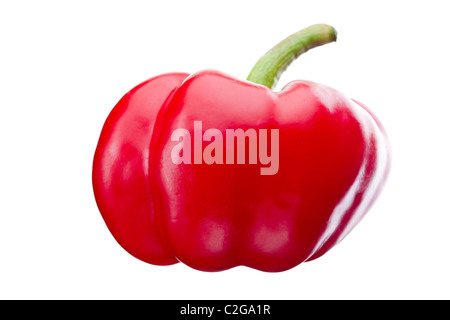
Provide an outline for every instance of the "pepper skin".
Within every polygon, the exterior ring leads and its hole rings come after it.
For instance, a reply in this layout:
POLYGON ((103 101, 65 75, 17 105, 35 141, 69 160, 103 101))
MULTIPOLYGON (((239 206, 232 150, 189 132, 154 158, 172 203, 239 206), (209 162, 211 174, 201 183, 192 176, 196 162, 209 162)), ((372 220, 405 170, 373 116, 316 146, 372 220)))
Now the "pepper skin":
POLYGON ((174 73, 159 76, 146 81, 133 89, 122 98, 111 112, 104 125, 94 157, 93 172, 93 182, 94 192, 97 204, 107 226, 119 244, 132 255, 139 259, 152 264, 161 265, 169 265, 177 262, 170 250, 165 244, 158 231, 155 224, 154 213, 148 178, 148 167, 149 145, 155 119, 158 112, 170 92, 184 80, 188 75, 183 73, 174 73))
POLYGON ((277 94, 263 86, 241 81, 215 71, 206 71, 189 76, 177 90, 159 113, 155 132, 152 138, 150 164, 151 185, 155 193, 155 210, 162 221, 161 228, 177 259, 196 269, 206 271, 218 271, 241 265, 265 271, 281 271, 289 269, 304 261, 316 258, 345 236, 362 217, 378 191, 380 181, 384 178, 387 161, 387 149, 382 131, 367 111, 335 90, 319 84, 305 81, 293 81, 277 94), (172 149, 178 142, 171 141, 171 133, 178 128, 187 128, 194 137, 193 119, 202 119, 204 129, 215 128, 223 132, 231 128, 279 128, 279 171, 273 175, 261 175, 257 165, 200 164, 174 164, 171 160, 172 149))
POLYGON ((327 25, 314 25, 287 38, 260 59, 245 82, 220 72, 209 70, 191 74, 167 74, 150 80, 130 91, 118 104, 107 119, 94 157, 93 176, 94 190, 98 206, 109 229, 120 244, 135 257, 152 264, 162 265, 180 262, 200 271, 221 271, 241 265, 268 272, 280 272, 320 257, 343 239, 365 215, 381 191, 390 168, 390 149, 384 130, 379 120, 362 104, 348 98, 332 88, 309 81, 292 81, 279 92, 271 91, 280 74, 295 57, 309 49, 336 40, 335 30, 327 25), (251 135, 239 143, 235 136, 228 145, 228 132, 240 130, 244 135, 254 129, 260 160, 252 163, 251 135), (274 169, 268 174, 262 173, 269 165, 260 158, 263 146, 274 161, 275 149, 278 157, 274 169), (214 143, 214 162, 204 156, 214 143), (245 149, 245 163, 237 163, 243 145, 245 149), (266 147, 260 141, 265 129, 268 135, 266 147), (183 162, 174 161, 174 154, 184 158, 183 162), (233 164, 227 162, 230 151, 233 164), (173 135, 182 129, 183 136, 173 135))

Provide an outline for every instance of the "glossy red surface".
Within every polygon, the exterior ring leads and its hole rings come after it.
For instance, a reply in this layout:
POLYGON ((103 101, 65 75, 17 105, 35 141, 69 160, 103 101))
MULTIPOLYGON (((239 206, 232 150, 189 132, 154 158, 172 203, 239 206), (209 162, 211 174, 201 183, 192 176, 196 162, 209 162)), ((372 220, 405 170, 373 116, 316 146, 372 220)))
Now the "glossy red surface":
POLYGON ((189 76, 166 102, 158 115, 151 144, 150 175, 158 223, 177 259, 198 270, 217 271, 241 265, 272 272, 287 270, 305 261, 317 258, 341 240, 360 220, 370 207, 385 179, 389 162, 387 144, 383 131, 370 114, 362 107, 331 88, 307 81, 293 81, 277 94, 264 86, 238 80, 215 71, 206 71, 189 76), (178 128, 186 128, 194 137, 193 122, 202 120, 204 130, 211 128, 219 129, 225 137, 226 129, 279 129, 279 171, 274 175, 261 175, 257 164, 174 164, 171 160, 171 150, 178 142, 171 141, 171 133, 178 128))
MULTIPOLYGON (((342 240, 364 216, 381 190, 389 168, 389 147, 381 125, 364 106, 325 86, 307 81, 294 81, 278 92, 247 81, 241 81, 216 71, 205 71, 188 76, 184 74, 170 74, 154 78, 133 89, 118 103, 106 121, 95 155, 93 173, 94 190, 98 206, 109 229, 120 244, 135 257, 152 264, 171 264, 180 261, 193 268, 204 271, 219 271, 242 265, 268 272, 285 271, 303 262, 318 258, 342 240), (175 164, 171 157, 173 148, 180 143, 171 139, 173 132, 178 129, 185 129, 194 137, 194 121, 202 121, 202 133, 209 129, 217 129, 225 138, 227 129, 279 129, 279 169, 274 175, 261 175, 262 163, 248 164, 250 155, 247 148, 246 164, 195 164, 194 154, 191 164, 175 164)), ((203 141, 201 151, 211 143, 203 141)), ((223 155, 231 151, 224 146, 223 155)), ((191 140, 191 148, 195 149, 195 142, 191 140)), ((235 145, 234 156, 238 153, 235 145)))
POLYGON ((155 224, 155 219, 148 178, 148 167, 149 145, 156 116, 162 105, 172 90, 182 82, 188 75, 180 73, 159 76, 151 79, 139 85, 126 94, 114 108, 108 117, 102 130, 94 158, 93 169, 93 184, 95 197, 100 211, 109 229, 114 237, 122 247, 135 257, 149 263, 160 265, 166 265, 178 262, 164 242, 155 224))

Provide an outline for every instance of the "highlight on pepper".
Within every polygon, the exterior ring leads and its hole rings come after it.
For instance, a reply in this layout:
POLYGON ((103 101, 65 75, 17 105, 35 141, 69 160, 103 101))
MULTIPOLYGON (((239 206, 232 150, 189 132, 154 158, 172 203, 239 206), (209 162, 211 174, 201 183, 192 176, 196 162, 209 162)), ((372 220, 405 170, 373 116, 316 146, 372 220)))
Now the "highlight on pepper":
POLYGON ((215 70, 206 70, 194 73, 169 73, 155 76, 132 88, 114 107, 104 123, 94 155, 92 173, 93 190, 98 208, 109 230, 117 242, 134 257, 152 265, 172 265, 180 262, 197 270, 213 272, 244 266, 267 272, 282 272, 318 258, 342 241, 367 213, 381 192, 390 169, 390 147, 382 124, 365 105, 328 86, 305 80, 292 81, 279 91, 272 91, 281 74, 293 60, 310 49, 336 41, 337 32, 327 24, 317 24, 295 33, 282 41, 260 58, 245 81, 215 70))

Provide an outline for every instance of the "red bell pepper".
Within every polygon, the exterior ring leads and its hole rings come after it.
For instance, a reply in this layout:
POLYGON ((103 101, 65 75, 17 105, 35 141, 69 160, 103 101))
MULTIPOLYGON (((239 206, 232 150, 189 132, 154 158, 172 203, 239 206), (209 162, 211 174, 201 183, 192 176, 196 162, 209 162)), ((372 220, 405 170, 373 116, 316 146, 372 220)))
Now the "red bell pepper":
POLYGON ((132 255, 151 264, 166 265, 180 261, 198 270, 219 271, 242 265, 264 271, 275 272, 289 269, 303 262, 318 258, 343 239, 364 216, 380 192, 388 173, 390 160, 389 146, 382 125, 365 106, 326 86, 308 81, 293 81, 277 93, 271 90, 281 73, 297 56, 311 48, 337 40, 334 28, 326 25, 314 25, 290 36, 272 49, 258 61, 245 82, 216 71, 205 71, 192 74, 166 74, 151 79, 133 89, 122 98, 106 120, 94 158, 93 173, 94 192, 99 209, 109 229, 119 243, 132 255))

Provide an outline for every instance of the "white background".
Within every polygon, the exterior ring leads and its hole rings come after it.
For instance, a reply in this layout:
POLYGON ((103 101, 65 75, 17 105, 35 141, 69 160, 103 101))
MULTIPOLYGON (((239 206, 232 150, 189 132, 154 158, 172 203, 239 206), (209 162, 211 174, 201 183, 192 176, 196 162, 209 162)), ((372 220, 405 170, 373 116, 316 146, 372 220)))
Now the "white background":
POLYGON ((449 94, 450 54, 448 6, 446 1, 191 1, 0 1, 0 298, 5 299, 450 299, 450 207, 449 94), (291 33, 315 23, 328 23, 338 30, 338 41, 311 51, 298 59, 283 75, 277 89, 293 79, 306 79, 329 85, 368 105, 383 122, 389 134, 393 151, 392 171, 385 189, 369 214, 345 240, 321 258, 281 273, 266 273, 243 267, 217 273, 199 272, 181 264, 167 267, 152 266, 133 258, 117 244, 107 229, 96 206, 91 185, 91 168, 94 151, 105 118, 122 95, 139 83, 158 74, 175 71, 194 72, 204 69, 217 69, 244 80, 256 60, 271 47, 291 33))

